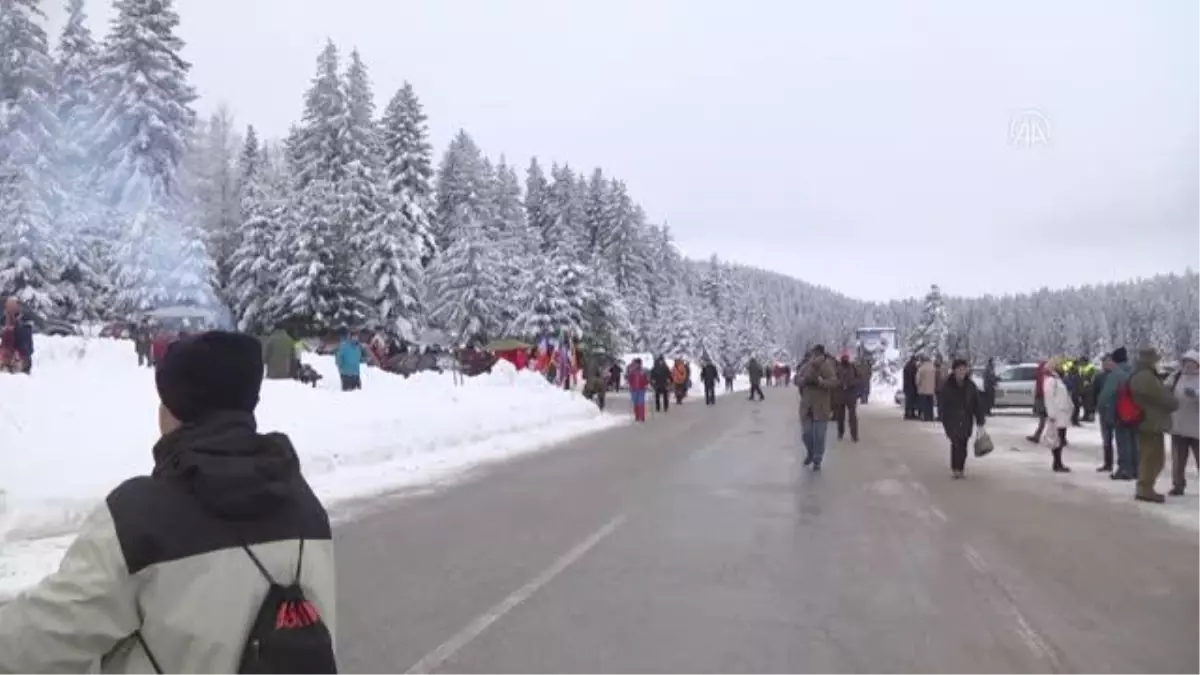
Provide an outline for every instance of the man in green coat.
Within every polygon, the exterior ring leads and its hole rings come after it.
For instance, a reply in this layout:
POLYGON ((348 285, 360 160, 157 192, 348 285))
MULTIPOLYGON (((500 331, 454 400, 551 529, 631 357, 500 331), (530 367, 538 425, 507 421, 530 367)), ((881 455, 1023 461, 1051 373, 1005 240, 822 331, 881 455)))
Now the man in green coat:
POLYGON ((800 410, 802 437, 806 450, 804 466, 812 466, 813 471, 820 471, 825 451, 827 425, 832 415, 834 391, 839 387, 839 381, 832 360, 828 358, 822 345, 813 347, 806 362, 800 367, 796 380, 800 390, 800 410))
POLYGON ((266 378, 271 379, 289 379, 293 377, 296 361, 295 342, 284 328, 276 328, 267 339, 264 344, 264 361, 266 365, 266 378))
POLYGON ((1128 383, 1133 400, 1142 411, 1141 421, 1138 427, 1138 451, 1140 455, 1135 496, 1137 500, 1161 504, 1166 498, 1154 490, 1155 483, 1165 464, 1164 435, 1171 429, 1171 414, 1179 407, 1176 399, 1159 378, 1156 367, 1159 361, 1159 354, 1152 348, 1143 348, 1139 353, 1137 363, 1128 383))

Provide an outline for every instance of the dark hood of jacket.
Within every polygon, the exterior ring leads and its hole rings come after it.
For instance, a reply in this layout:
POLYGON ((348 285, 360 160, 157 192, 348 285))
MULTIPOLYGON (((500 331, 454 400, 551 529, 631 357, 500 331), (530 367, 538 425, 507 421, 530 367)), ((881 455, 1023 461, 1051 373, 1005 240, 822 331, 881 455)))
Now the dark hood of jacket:
POLYGON ((297 455, 288 437, 279 433, 258 434, 253 415, 229 412, 212 415, 197 423, 186 425, 161 438, 152 451, 155 462, 152 476, 180 483, 202 504, 205 510, 220 518, 236 520, 261 518, 287 505, 296 493, 294 482, 302 479, 297 455))

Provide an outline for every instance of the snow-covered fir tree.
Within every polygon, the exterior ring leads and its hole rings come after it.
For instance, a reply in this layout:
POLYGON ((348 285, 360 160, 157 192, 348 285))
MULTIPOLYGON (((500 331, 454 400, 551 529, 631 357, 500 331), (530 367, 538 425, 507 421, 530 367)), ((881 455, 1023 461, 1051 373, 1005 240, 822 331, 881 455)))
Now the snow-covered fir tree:
POLYGON ((500 262, 494 248, 486 239, 482 223, 466 214, 459 214, 454 217, 460 224, 458 234, 450 246, 437 257, 428 271, 428 314, 430 323, 445 330, 459 343, 481 334, 489 338, 502 327, 499 323, 501 300, 500 293, 500 262))
POLYGON ((58 55, 55 70, 56 114, 60 131, 58 138, 58 158, 60 174, 69 185, 78 175, 90 169, 91 152, 87 136, 96 107, 95 78, 99 49, 92 33, 88 26, 84 0, 66 0, 66 20, 58 42, 58 55))
POLYGON ((161 209, 179 198, 179 168, 195 118, 192 104, 197 96, 186 78, 190 65, 179 56, 184 42, 174 33, 180 21, 171 0, 116 0, 113 5, 117 12, 101 54, 100 63, 96 144, 99 169, 97 179, 104 184, 109 202, 121 208, 127 200, 139 204, 148 201, 161 209), (153 87, 141 86, 146 82, 155 82, 153 87))
POLYGON ((437 172, 436 203, 436 215, 433 229, 436 242, 439 250, 447 250, 459 236, 458 231, 477 224, 486 230, 489 226, 485 221, 483 197, 486 188, 485 183, 484 159, 478 146, 465 130, 461 130, 452 140, 444 155, 437 172))
POLYGON ((382 229, 378 221, 384 217, 383 184, 379 173, 382 159, 374 114, 373 94, 367 70, 357 50, 352 50, 345 78, 346 105, 345 130, 342 136, 347 160, 343 182, 338 187, 338 192, 344 202, 339 211, 340 228, 347 234, 343 255, 355 268, 364 269, 374 263, 365 256, 365 250, 370 244, 368 237, 382 229))
POLYGON ((605 267, 594 265, 587 269, 588 274, 584 282, 584 298, 582 316, 582 328, 585 339, 590 346, 614 354, 620 354, 631 348, 636 331, 624 299, 617 289, 615 281, 605 267))
POLYGON ((657 340, 655 352, 669 358, 699 358, 694 312, 682 288, 673 288, 663 299, 655 332, 657 340))
POLYGON ((228 295, 234 318, 240 330, 263 334, 275 323, 267 310, 267 300, 276 293, 281 261, 280 250, 284 242, 283 234, 286 230, 284 220, 288 214, 287 205, 262 169, 261 156, 256 135, 251 127, 247 132, 239 162, 240 208, 242 219, 238 243, 229 260, 230 274, 228 295))
POLYGON ((293 195, 294 203, 284 226, 280 256, 283 261, 274 295, 267 302, 267 312, 275 324, 285 326, 299 334, 310 335, 334 328, 365 326, 374 313, 361 297, 353 269, 338 258, 341 251, 340 241, 344 236, 339 227, 337 210, 340 204, 334 185, 323 179, 309 181, 304 189, 293 195))
POLYGON ((575 174, 567 165, 560 166, 554 165, 551 170, 552 181, 549 186, 547 194, 547 224, 549 229, 543 230, 544 245, 556 255, 582 262, 585 248, 584 232, 583 205, 575 174))
POLYGON ((537 256, 533 273, 528 277, 526 287, 522 290, 518 305, 521 309, 510 332, 528 339, 560 337, 564 335, 578 339, 584 337, 585 308, 589 299, 586 287, 587 269, 579 263, 567 256, 552 255, 537 256))
POLYGON ((214 302, 211 284, 214 265, 205 247, 202 228, 183 212, 180 167, 196 117, 191 105, 197 96, 185 77, 190 65, 179 56, 184 43, 174 34, 180 20, 170 0, 116 0, 116 14, 101 54, 98 78, 98 111, 95 132, 97 154, 96 181, 102 188, 105 205, 115 210, 116 221, 125 224, 115 260, 116 300, 122 312, 143 311, 165 302, 208 304, 214 302), (141 86, 146 82, 155 82, 153 87, 141 86))
POLYGON ((41 313, 55 312, 63 302, 63 297, 53 280, 54 270, 48 267, 47 261, 55 258, 54 244, 46 227, 50 217, 44 202, 37 194, 37 186, 31 182, 24 171, 0 159, 0 287, 6 295, 16 295, 24 303, 41 313))
POLYGON ((389 102, 380 123, 379 133, 386 188, 395 205, 405 211, 401 222, 411 228, 411 235, 421 244, 421 266, 429 266, 438 250, 431 229, 431 217, 434 207, 432 182, 433 172, 432 147, 428 141, 427 118, 411 84, 406 81, 389 102))
POLYGON ((526 172, 524 205, 526 214, 526 220, 532 233, 539 238, 541 252, 548 254, 552 249, 552 235, 553 219, 550 211, 549 196, 549 185, 544 172, 536 157, 532 157, 526 172))
MULTIPOLYGON (((382 186, 374 171, 377 161, 374 128, 361 126, 371 110, 351 109, 350 84, 342 79, 337 47, 329 41, 317 59, 317 73, 304 97, 303 121, 289 134, 287 149, 293 182, 290 214, 284 221, 279 290, 283 297, 268 304, 270 316, 298 331, 312 331, 340 326, 360 326, 375 314, 363 294, 368 264, 363 258, 366 234, 382 212, 378 202, 382 186)), ((355 76, 354 106, 361 108, 369 92, 365 70, 350 69, 355 76)))
POLYGON ((374 303, 379 323, 406 339, 415 340, 424 322, 423 302, 422 241, 415 235, 413 225, 405 220, 409 211, 390 201, 393 197, 383 203, 383 215, 374 220, 374 229, 368 233, 365 255, 370 283, 370 298, 374 303))
POLYGON ((239 170, 240 150, 244 146, 235 129, 235 123, 231 110, 221 105, 203 124, 197 124, 193 131, 189 151, 185 156, 184 169, 181 173, 183 186, 183 217, 188 218, 201 235, 206 248, 215 265, 213 284, 218 295, 224 303, 231 304, 228 287, 231 270, 230 260, 239 243, 242 216, 239 189, 239 170))
POLYGON ((935 283, 926 294, 919 324, 909 337, 909 353, 933 359, 946 359, 950 357, 947 341, 949 330, 947 309, 940 289, 935 283))
POLYGON ((60 242, 53 231, 53 220, 62 200, 61 191, 54 165, 58 124, 53 101, 54 69, 43 24, 44 16, 36 1, 30 0, 9 0, 0 6, 0 99, 0 187, 4 202, 0 214, 0 292, 17 295, 43 313, 63 313, 63 297, 58 287, 62 271, 60 242))
POLYGON ((56 141, 54 168, 62 196, 54 208, 55 232, 62 258, 60 265, 65 314, 70 319, 95 319, 106 315, 111 304, 108 294, 111 283, 110 274, 113 268, 112 245, 121 235, 97 199, 92 180, 94 155, 91 137, 96 105, 96 76, 99 48, 87 23, 84 0, 66 0, 66 22, 59 37, 55 76, 55 102, 59 131, 56 141))
POLYGON ((303 191, 313 180, 320 180, 331 186, 341 185, 350 161, 346 137, 349 112, 344 84, 340 72, 340 61, 337 46, 329 40, 317 58, 317 70, 310 87, 304 97, 304 108, 301 123, 293 128, 288 139, 288 154, 293 164, 292 171, 297 190, 303 191))

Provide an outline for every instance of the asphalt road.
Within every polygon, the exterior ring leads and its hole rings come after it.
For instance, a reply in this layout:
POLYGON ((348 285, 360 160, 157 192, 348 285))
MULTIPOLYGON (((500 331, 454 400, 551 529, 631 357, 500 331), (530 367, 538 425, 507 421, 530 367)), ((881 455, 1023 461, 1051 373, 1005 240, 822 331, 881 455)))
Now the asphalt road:
POLYGON ((1198 546, 1195 534, 1160 521, 1132 507, 1021 482, 1011 474, 988 474, 984 460, 968 464, 968 480, 950 481, 947 449, 889 409, 864 411, 861 443, 831 441, 824 472, 813 475, 800 468, 795 392, 768 388, 766 402, 752 403, 736 393, 707 408, 695 398, 642 426, 624 427, 483 470, 469 480, 428 494, 389 499, 337 528, 339 592, 338 639, 341 668, 350 672, 1198 672, 1198 546))

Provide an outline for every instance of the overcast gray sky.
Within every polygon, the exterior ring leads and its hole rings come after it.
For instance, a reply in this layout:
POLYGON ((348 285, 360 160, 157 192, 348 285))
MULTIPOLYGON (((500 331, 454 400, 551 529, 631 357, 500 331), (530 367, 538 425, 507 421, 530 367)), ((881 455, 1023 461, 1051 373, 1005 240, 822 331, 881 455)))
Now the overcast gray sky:
MULTIPOLYGON (((300 114, 301 100, 326 37, 364 54, 381 107, 406 78, 424 102, 438 154, 458 128, 466 128, 490 156, 505 155, 523 168, 531 155, 589 171, 596 165, 623 179, 653 220, 669 222, 686 255, 722 257, 787 273, 867 300, 919 295, 934 281, 953 294, 999 293, 1116 280, 1200 266, 1199 5, 1193 0, 919 1, 505 0, 176 0, 203 112, 224 101, 240 120, 279 138, 300 114)), ((102 34, 112 13, 109 0, 88 0, 95 29, 102 34)), ((56 25, 62 12, 56 0, 45 0, 56 25)))

